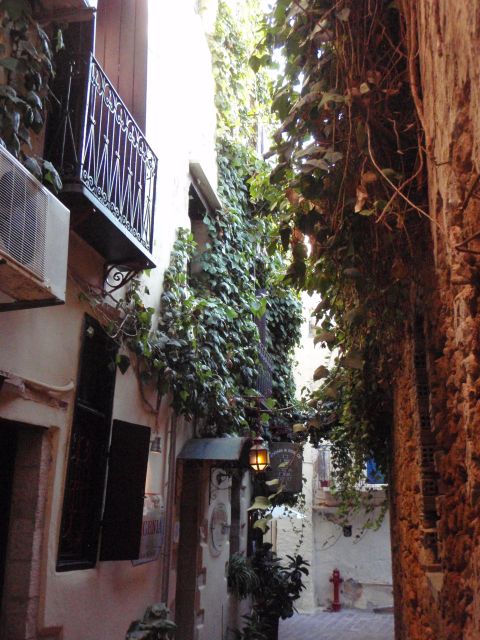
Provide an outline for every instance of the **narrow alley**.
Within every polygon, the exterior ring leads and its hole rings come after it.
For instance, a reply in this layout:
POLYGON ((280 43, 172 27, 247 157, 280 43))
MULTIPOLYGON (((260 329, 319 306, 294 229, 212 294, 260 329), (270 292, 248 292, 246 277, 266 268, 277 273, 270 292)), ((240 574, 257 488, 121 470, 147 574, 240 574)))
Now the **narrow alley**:
POLYGON ((378 613, 355 610, 343 610, 335 613, 322 611, 312 614, 299 614, 280 622, 279 633, 279 640, 394 640, 394 621, 393 614, 387 613, 378 613))
POLYGON ((480 640, 480 31, 480 0, 0 0, 0 640, 480 640))

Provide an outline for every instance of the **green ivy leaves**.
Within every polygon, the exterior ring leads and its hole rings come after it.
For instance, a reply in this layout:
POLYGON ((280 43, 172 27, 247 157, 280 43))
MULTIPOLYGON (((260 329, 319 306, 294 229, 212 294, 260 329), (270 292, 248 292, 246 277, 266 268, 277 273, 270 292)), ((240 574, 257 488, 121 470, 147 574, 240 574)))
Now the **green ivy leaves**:
POLYGON ((32 8, 29 0, 2 0, 0 7, 1 28, 6 39, 6 45, 0 45, 0 66, 6 71, 8 84, 0 86, 0 142, 38 179, 44 182, 55 192, 61 189, 62 185, 58 172, 50 162, 29 155, 32 147, 31 132, 38 134, 44 126, 49 95, 49 86, 54 74, 52 61, 53 57, 49 39, 46 33, 32 17, 32 8))
MULTIPOLYGON (((186 267, 198 250, 188 229, 180 229, 171 253, 170 264, 164 275, 164 284, 157 324, 153 326, 154 309, 145 305, 143 300, 148 288, 138 279, 133 281, 125 297, 118 305, 122 320, 111 324, 109 331, 125 348, 116 361, 122 374, 132 365, 144 384, 154 385, 160 394, 170 394, 175 413, 196 419, 201 435, 218 436, 226 433, 247 434, 261 426, 267 429, 272 415, 293 401, 292 361, 294 348, 300 336, 301 306, 297 294, 283 282, 284 263, 275 243, 276 227, 264 211, 265 191, 270 189, 266 164, 256 154, 257 117, 260 112, 266 113, 269 105, 266 81, 256 77, 248 66, 248 52, 253 50, 251 22, 243 19, 235 20, 228 6, 220 2, 216 32, 210 42, 216 77, 218 120, 217 150, 219 193, 224 209, 208 212, 203 220, 209 240, 198 258, 202 272, 189 278, 186 267), (272 376, 273 397, 267 402, 268 410, 258 415, 259 341, 259 322, 267 322, 268 330, 264 347, 273 363, 272 376)), ((259 12, 249 3, 246 10, 257 20, 259 12)))
POLYGON ((414 209, 392 189, 407 183, 410 201, 421 203, 426 196, 420 171, 422 141, 408 82, 398 82, 398 78, 408 76, 404 57, 392 53, 404 50, 402 18, 394 4, 375 1, 373 5, 361 0, 346 0, 339 5, 332 0, 303 0, 299 2, 279 0, 264 23, 261 42, 252 62, 270 64, 265 52, 282 61, 282 74, 277 74, 272 107, 280 122, 269 155, 275 159, 269 177, 269 188, 257 189, 267 201, 263 207, 275 216, 278 226, 277 245, 289 251, 290 263, 286 275, 287 281, 297 288, 321 294, 322 301, 315 312, 317 323, 315 343, 327 346, 339 355, 332 371, 318 366, 313 378, 321 384, 309 402, 318 411, 310 429, 313 439, 329 438, 335 442, 335 460, 345 496, 355 493, 355 484, 364 472, 364 463, 373 453, 384 469, 388 439, 388 420, 392 399, 388 385, 380 383, 388 378, 408 291, 404 285, 412 274, 408 259, 413 250, 408 224, 414 209))

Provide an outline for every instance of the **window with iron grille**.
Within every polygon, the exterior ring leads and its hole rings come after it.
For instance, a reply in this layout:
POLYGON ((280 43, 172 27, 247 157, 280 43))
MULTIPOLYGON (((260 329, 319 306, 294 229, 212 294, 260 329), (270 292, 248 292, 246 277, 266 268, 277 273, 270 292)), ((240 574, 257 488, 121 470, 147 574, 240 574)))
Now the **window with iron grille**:
POLYGON ((86 568, 94 566, 96 562, 110 433, 110 429, 115 379, 115 367, 116 345, 93 318, 86 316, 84 324, 82 346, 67 471, 61 527, 57 568, 63 570, 86 568))
POLYGON ((85 320, 76 398, 65 488, 57 567, 61 571, 90 568, 99 560, 132 560, 138 558, 140 546, 144 495, 150 436, 150 428, 118 420, 111 421, 116 368, 115 363, 117 346, 94 319, 87 316, 85 320))

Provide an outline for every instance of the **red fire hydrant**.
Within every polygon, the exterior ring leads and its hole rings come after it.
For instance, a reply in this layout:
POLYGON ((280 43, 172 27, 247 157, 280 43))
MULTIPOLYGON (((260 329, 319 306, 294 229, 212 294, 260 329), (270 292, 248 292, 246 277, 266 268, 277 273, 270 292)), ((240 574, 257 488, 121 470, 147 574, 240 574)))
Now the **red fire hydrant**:
POLYGON ((340 585, 343 580, 340 576, 340 573, 338 569, 334 569, 332 573, 332 577, 328 580, 333 583, 334 596, 332 604, 332 611, 336 612, 340 611, 341 607, 340 600, 340 585))

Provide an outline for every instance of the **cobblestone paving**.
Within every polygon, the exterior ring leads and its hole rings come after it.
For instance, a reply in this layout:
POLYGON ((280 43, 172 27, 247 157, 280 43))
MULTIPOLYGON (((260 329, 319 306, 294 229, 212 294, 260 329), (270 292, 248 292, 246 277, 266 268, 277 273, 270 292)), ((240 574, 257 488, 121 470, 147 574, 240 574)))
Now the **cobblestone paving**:
POLYGON ((309 615, 296 614, 292 618, 280 621, 279 634, 279 640, 394 640, 394 626, 393 615, 384 613, 379 614, 361 611, 343 610, 335 613, 327 612, 319 612, 309 615))

